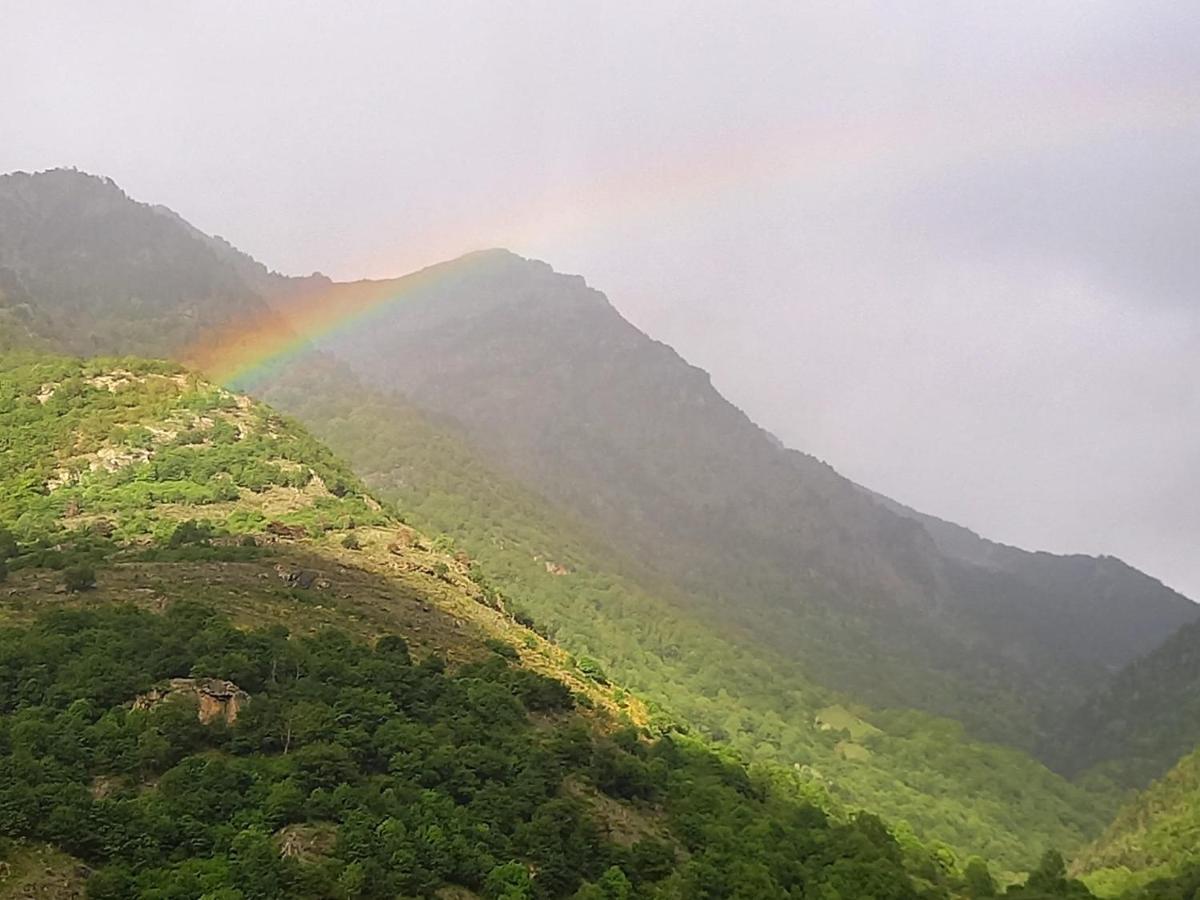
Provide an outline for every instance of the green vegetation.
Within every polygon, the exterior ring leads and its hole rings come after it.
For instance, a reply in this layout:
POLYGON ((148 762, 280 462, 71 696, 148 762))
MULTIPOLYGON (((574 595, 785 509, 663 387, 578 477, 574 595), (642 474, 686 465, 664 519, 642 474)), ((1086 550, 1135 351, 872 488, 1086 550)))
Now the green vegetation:
MULTIPOLYGON (((914 708, 956 719, 973 736, 1037 753, 1046 722, 1078 705, 1120 666, 1149 651, 1199 612, 1186 598, 1116 560, 1029 553, 989 543, 961 529, 904 510, 850 482, 821 460, 783 447, 722 397, 705 374, 635 328, 583 280, 499 249, 472 254, 396 281, 322 286, 328 308, 402 295, 403 302, 381 304, 367 327, 314 336, 317 348, 295 367, 303 378, 334 360, 362 382, 399 395, 432 418, 436 429, 462 435, 477 458, 538 496, 554 511, 544 525, 572 518, 630 562, 648 592, 663 595, 684 616, 751 653, 770 651, 811 682, 876 708, 914 708)), ((388 483, 421 466, 376 433, 406 411, 372 401, 367 390, 328 379, 324 371, 284 406, 388 483), (339 423, 357 418, 363 429, 334 434, 339 423)), ((542 556, 553 575, 569 580, 577 569, 559 553, 560 541, 542 556)), ((285 390, 294 373, 279 369, 258 380, 255 390, 285 390)), ((276 286, 276 306, 286 314, 291 296, 311 297, 306 286, 276 286)), ((456 533, 461 521, 473 529, 476 510, 437 527, 456 533)), ((461 511, 440 503, 437 516, 461 511)), ((509 518, 496 516, 506 537, 509 518)))
POLYGON ((170 364, 130 360, 100 360, 86 364, 43 356, 0 356, 0 521, 7 529, 0 550, 10 569, 33 565, 65 569, 64 582, 72 592, 90 587, 86 569, 134 542, 154 550, 158 558, 246 558, 231 536, 263 532, 268 526, 314 536, 350 523, 368 524, 382 520, 353 476, 329 451, 290 422, 263 407, 246 404, 225 390, 201 383, 170 364))
POLYGON ((321 401, 327 395, 301 382, 275 387, 271 399, 319 427, 319 434, 347 458, 376 490, 403 510, 407 520, 425 531, 444 533, 476 561, 476 580, 522 621, 550 636, 578 659, 647 699, 661 724, 683 723, 762 765, 789 770, 829 807, 871 810, 922 841, 942 843, 962 861, 974 853, 994 862, 1001 874, 1026 871, 1049 847, 1071 852, 1100 832, 1117 805, 1112 795, 1092 794, 1052 773, 1024 753, 972 740, 958 723, 910 710, 870 710, 811 682, 800 661, 777 654, 741 631, 708 627, 687 612, 687 602, 676 591, 611 551, 587 528, 551 511, 542 500, 482 465, 466 446, 410 408, 360 391, 353 406, 321 401), (828 718, 832 709, 845 709, 846 720, 828 718))
POLYGON ((405 469, 374 475, 414 523, 444 532, 432 542, 397 524, 330 452, 286 418, 161 363, 0 357, 0 554, 16 583, 0 638, 0 828, 10 872, 45 854, 61 863, 57 878, 99 897, 431 896, 452 886, 485 897, 982 897, 1034 870, 1007 894, 1019 897, 1089 896, 1048 848, 1072 851, 1102 826, 1104 802, 1055 776, 1018 751, 974 742, 960 725, 913 711, 871 709, 807 681, 801 669, 740 635, 719 635, 679 610, 678 597, 528 494, 489 473, 456 441, 413 415, 405 429, 377 424, 373 438, 405 453, 405 469), (169 688, 171 679, 226 679, 250 695, 234 721, 198 719, 195 694, 169 688), (242 627, 193 599, 219 596, 242 627), (424 648, 418 662, 392 628, 404 624, 407 643, 424 648), (649 719, 627 687, 650 701, 649 719))
POLYGON ((73 593, 89 590, 95 587, 96 581, 94 568, 87 564, 78 564, 66 568, 63 573, 64 585, 67 591, 73 593))
MULTIPOLYGON (((754 761, 754 773, 820 805, 838 822, 865 808, 885 815, 906 854, 932 853, 943 873, 978 853, 994 867, 969 866, 975 895, 1029 867, 1051 846, 1072 852, 1103 827, 1120 784, 1143 784, 1198 741, 1185 710, 1195 679, 1167 675, 1180 696, 1141 704, 1146 679, 1072 729, 1074 745, 1053 734, 1049 745, 1096 750, 1092 792, 1052 775, 1024 754, 971 740, 967 733, 1025 749, 1035 747, 1034 710, 1061 709, 1106 678, 1103 666, 1142 652, 1172 626, 1172 597, 1151 579, 1106 561, 1005 555, 971 535, 951 534, 887 514, 821 462, 780 452, 676 357, 636 337, 597 296, 540 266, 490 253, 473 285, 451 279, 452 294, 417 291, 415 329, 383 330, 387 366, 371 373, 454 420, 435 426, 391 398, 381 402, 317 352, 304 360, 312 379, 297 392, 282 369, 265 388, 330 439, 416 525, 445 537, 421 548, 367 496, 348 469, 288 420, 165 364, 123 359, 84 363, 27 356, 0 361, 0 530, 3 621, 28 623, 39 609, 130 600, 160 610, 182 593, 215 599, 243 626, 283 621, 303 632, 334 622, 363 638, 400 627, 413 648, 443 650, 454 665, 487 659, 539 666, 574 687, 580 706, 721 744, 754 761), (68 594, 68 579, 91 568, 96 587, 68 594), (952 715, 967 726, 909 711, 909 705, 952 715), (513 460, 508 470, 532 491, 490 470, 513 460), (453 435, 473 427, 474 451, 453 435), (509 294, 523 302, 498 315, 509 294), (1019 647, 1017 658, 987 648, 1019 647)), ((0 345, 169 354, 243 315, 287 329, 260 300, 324 282, 291 282, 160 211, 132 202, 111 183, 74 172, 0 178, 0 212, 14 234, 54 235, 54 241, 7 242, 11 275, 0 295, 0 345)), ((506 863, 484 880, 484 893, 520 892, 530 873, 506 863)), ((620 896, 627 876, 606 869, 580 891, 620 896)), ((328 823, 305 822, 288 839, 320 845, 328 823)), ((351 350, 348 362, 361 366, 372 353, 351 350)), ((1071 887, 1042 865, 1053 889, 1071 887)))
POLYGON ((1070 775, 1086 774, 1092 781, 1110 780, 1123 788, 1145 788, 1151 781, 1165 774, 1179 759, 1200 745, 1200 630, 1200 622, 1184 626, 1151 653, 1129 665, 1074 714, 1060 722, 1048 741, 1055 764, 1070 775))
MULTIPOLYGON (((1200 749, 1181 760, 1173 769, 1126 805, 1101 837, 1076 859, 1074 867, 1085 874, 1088 883, 1100 896, 1115 896, 1159 882, 1155 889, 1162 890, 1174 880, 1200 887, 1200 754, 1200 749)), ((1151 893, 1146 896, 1173 896, 1151 893)))
POLYGON ((820 890, 819 896, 917 898, 899 846, 871 816, 838 823, 677 735, 646 743, 630 732, 598 737, 570 713, 573 697, 559 682, 510 665, 501 658, 449 672, 437 656, 415 665, 400 638, 380 639, 373 649, 336 631, 291 640, 281 628, 245 632, 203 607, 179 601, 162 616, 122 607, 52 613, 31 627, 0 630, 0 832, 12 839, 50 843, 95 869, 87 884, 90 897, 427 897, 446 885, 460 885, 493 897, 607 897, 617 888, 642 897, 787 897, 794 890, 820 890), (230 679, 250 695, 232 724, 200 721, 194 699, 185 695, 129 705, 171 677, 230 679), (593 791, 662 819, 662 834, 622 844, 606 834, 586 798, 593 791), (328 827, 325 850, 307 857, 287 851, 287 836, 303 825, 328 827), (529 715, 551 716, 554 728, 535 729, 529 715))
POLYGON ((88 866, 87 891, 94 897, 428 896, 452 884, 493 896, 788 896, 810 884, 828 896, 939 897, 955 883, 952 868, 938 867, 919 843, 898 843, 872 816, 829 814, 808 803, 803 781, 747 772, 681 732, 651 739, 596 712, 598 690, 628 703, 593 667, 572 695, 564 670, 533 671, 554 658, 539 639, 489 608, 499 600, 463 578, 461 563, 422 549, 425 539, 402 533, 330 454, 288 421, 165 366, 129 360, 88 363, 25 356, 0 362, 0 449, 3 453, 0 547, 18 578, 9 626, 0 636, 0 834, 19 843, 0 847, 12 872, 50 846, 65 856, 63 883, 88 866), (414 665, 402 640, 385 632, 373 646, 315 624, 329 619, 329 604, 346 603, 341 619, 377 635, 380 614, 400 622, 401 611, 379 601, 384 584, 357 577, 362 603, 340 583, 317 592, 317 574, 293 568, 292 545, 396 572, 405 592, 420 584, 412 636, 426 643, 437 621, 429 601, 492 623, 508 639, 469 637, 458 620, 442 637, 459 661, 451 668, 436 654, 414 665), (199 721, 195 694, 171 688, 171 678, 227 679, 250 696, 234 720, 199 721), (233 600, 241 617, 264 623, 247 631, 189 600, 201 593, 233 600), (126 585, 147 583, 150 604, 164 613, 110 604, 126 585), (59 584, 96 589, 57 600, 42 572, 61 568, 59 584), (342 546, 345 534, 359 535, 357 552, 342 546), (292 596, 291 613, 279 607, 280 590, 292 596), (476 651, 462 653, 463 639, 481 641, 476 651), (294 639, 277 622, 302 625, 294 639))

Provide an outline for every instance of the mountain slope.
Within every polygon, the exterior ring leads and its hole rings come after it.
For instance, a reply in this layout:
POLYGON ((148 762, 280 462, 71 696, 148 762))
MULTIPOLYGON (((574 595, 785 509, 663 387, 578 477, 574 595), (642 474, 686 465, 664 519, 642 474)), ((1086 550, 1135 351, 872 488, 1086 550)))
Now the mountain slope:
MULTIPOLYGON (((455 423, 488 461, 591 525, 613 545, 682 587, 712 621, 745 629, 760 641, 808 660, 811 676, 877 703, 911 705, 959 716, 990 737, 1032 744, 1033 717, 1074 705, 1110 671, 1127 663, 1199 613, 1185 598, 1115 562, 1025 554, 999 568, 946 552, 923 522, 878 502, 816 459, 782 448, 714 390, 705 374, 636 330, 582 279, 494 250, 370 288, 404 298, 377 309, 370 328, 343 330, 317 340, 320 347, 353 368, 364 381, 398 389, 419 406, 455 423), (1026 707, 1021 717, 1009 715, 1013 702, 1026 707)), ((274 301, 286 316, 287 297, 274 301)), ((339 303, 337 288, 326 302, 339 303)))
POLYGON ((1155 651, 1129 665, 1077 710, 1061 721, 1049 750, 1060 769, 1074 775, 1090 770, 1110 778, 1122 785, 1141 788, 1167 771, 1177 760, 1200 745, 1200 623, 1183 627, 1155 651))
POLYGON ((963 527, 917 511, 870 491, 876 500, 895 512, 921 523, 947 561, 946 574, 952 588, 997 641, 1009 643, 1017 654, 1033 632, 1046 632, 1048 645, 1077 658, 1090 658, 1112 673, 1156 649, 1162 643, 1165 633, 1194 620, 1194 606, 1156 580, 1111 556, 1061 555, 1029 551, 988 540, 963 527), (1165 612, 1166 616, 1147 615, 1147 610, 1165 612))
POLYGON ((962 855, 981 854, 1009 872, 1026 869, 1048 846, 1071 850, 1100 828, 1111 811, 1108 799, 1076 788, 1019 752, 974 741, 957 724, 911 711, 875 711, 809 681, 799 660, 771 652, 746 634, 706 626, 690 613, 689 599, 608 549, 585 524, 552 509, 540 497, 485 466, 462 442, 395 398, 359 389, 350 404, 341 392, 320 402, 322 376, 296 374, 272 392, 272 401, 301 412, 377 491, 403 508, 408 521, 426 530, 444 532, 479 561, 489 585, 500 590, 511 607, 580 658, 588 657, 648 701, 658 721, 680 721, 762 763, 798 770, 808 784, 844 806, 874 810, 894 822, 905 821, 922 840, 943 842, 962 855))
POLYGON ((1177 879, 1192 886, 1191 890, 1179 896, 1189 896, 1200 887, 1200 750, 1184 759, 1122 809, 1102 836, 1076 858, 1073 868, 1086 876, 1090 886, 1108 896, 1115 896, 1158 879, 1177 879))
MULTIPOLYGON (((1032 744, 1032 712, 1069 702, 1089 679, 1103 680, 1110 660, 1060 658, 1036 634, 999 647, 952 589, 955 562, 925 525, 884 507, 818 461, 781 448, 712 390, 705 376, 632 328, 581 281, 502 253, 485 254, 405 280, 338 287, 320 279, 286 280, 160 210, 164 238, 144 243, 145 210, 111 185, 74 173, 106 197, 98 223, 126 239, 100 253, 72 244, 74 206, 41 203, 42 234, 62 228, 69 239, 23 249, 21 228, 10 229, 9 276, 24 294, 7 308, 51 343, 126 351, 167 345, 175 353, 211 328, 224 334, 231 324, 286 330, 293 296, 355 307, 401 293, 404 302, 380 307, 370 321, 389 349, 325 344, 359 366, 400 366, 386 388, 412 378, 420 410, 399 394, 367 390, 326 354, 305 354, 300 365, 279 368, 257 387, 317 429, 423 526, 450 533, 485 564, 489 579, 571 651, 646 692, 672 716, 769 764, 800 768, 805 790, 830 791, 845 805, 881 809, 965 853, 983 851, 1010 870, 1022 869, 1051 844, 1070 850, 1099 830, 1107 803, 1057 778, 1022 754, 977 743, 952 724, 900 709, 881 711, 855 705, 865 696, 892 707, 912 705, 954 713, 980 732, 1011 743, 1032 744), (169 281, 178 255, 219 270, 163 288, 162 334, 134 328, 131 280, 169 281), (64 290, 54 271, 60 264, 83 284, 90 264, 103 293, 64 290), (1013 678, 1013 650, 1032 656, 1013 678), (412 356, 397 362, 385 356, 401 346, 412 356), (92 321, 101 321, 104 333, 89 338, 92 321)), ((1193 609, 1175 594, 1151 591, 1145 604, 1150 636, 1193 609)), ((32 215, 0 189, 0 217, 32 215)), ((317 512, 296 510, 293 525, 337 524, 317 512)), ((238 612, 243 579, 221 601, 238 612)), ((386 531, 370 540, 386 562, 386 531)))
POLYGON ((627 725, 644 718, 637 701, 582 674, 562 652, 508 617, 460 559, 446 555, 384 511, 328 451, 274 412, 163 363, 0 356, 0 547, 8 572, 0 611, 0 846, 23 883, 28 859, 61 866, 64 891, 86 876, 88 896, 434 897, 698 896, 701 891, 783 898, 800 889, 848 890, 865 898, 947 897, 945 885, 917 883, 909 873, 929 869, 930 857, 917 845, 900 846, 870 815, 835 819, 804 802, 795 781, 756 779, 681 734, 655 739, 627 725))
POLYGON ((199 330, 211 330, 235 320, 245 322, 271 313, 252 291, 271 280, 265 268, 216 239, 206 237, 166 208, 134 202, 110 181, 65 169, 31 175, 18 173, 0 177, 0 299, 0 308, 7 307, 34 323, 40 332, 52 334, 61 348, 75 353, 136 352, 149 356, 170 356, 199 330))
MULTIPOLYGON (((883 705, 915 706, 959 717, 977 734, 1027 747, 1037 746, 1038 719, 1075 705, 1112 671, 1146 651, 1198 612, 1187 600, 1115 562, 1036 555, 1036 565, 984 566, 941 547, 934 527, 864 493, 822 462, 781 446, 714 391, 705 374, 633 328, 581 280, 500 251, 477 254, 400 280, 336 285, 323 278, 285 279, 164 209, 135 203, 110 182, 72 171, 0 176, 0 321, 69 350, 179 355, 207 336, 236 341, 247 331, 287 337, 297 304, 357 311, 383 297, 366 327, 318 342, 369 384, 396 391, 456 427, 487 460, 576 518, 634 563, 673 584, 711 624, 740 631, 806 663, 810 677, 883 705)), ((303 365, 324 367, 345 384, 334 361, 310 351, 303 365)), ((270 374, 256 389, 271 390, 270 374)))

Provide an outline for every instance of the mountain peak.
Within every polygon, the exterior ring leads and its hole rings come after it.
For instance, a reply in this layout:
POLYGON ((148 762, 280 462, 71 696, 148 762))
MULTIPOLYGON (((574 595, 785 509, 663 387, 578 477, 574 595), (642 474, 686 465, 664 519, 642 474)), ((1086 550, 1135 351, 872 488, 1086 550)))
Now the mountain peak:
POLYGON ((59 167, 34 172, 16 171, 0 175, 0 190, 6 189, 35 192, 35 196, 49 197, 55 195, 62 197, 93 198, 106 196, 115 199, 130 200, 129 196, 109 177, 94 174, 71 167, 59 167))

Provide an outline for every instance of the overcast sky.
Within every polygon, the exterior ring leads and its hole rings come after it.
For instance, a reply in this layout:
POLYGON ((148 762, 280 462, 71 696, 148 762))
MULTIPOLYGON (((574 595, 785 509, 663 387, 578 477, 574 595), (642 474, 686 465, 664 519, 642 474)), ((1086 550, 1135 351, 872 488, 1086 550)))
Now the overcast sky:
POLYGON ((72 166, 112 177, 135 198, 165 204, 281 271, 347 277, 396 275, 476 247, 501 245, 586 277, 635 323, 711 372, 717 387, 790 445, 815 453, 863 484, 998 539, 1032 548, 1116 554, 1200 599, 1200 3, 999 3, 534 3, 64 2, 45 4, 0 0, 0 171, 72 166))

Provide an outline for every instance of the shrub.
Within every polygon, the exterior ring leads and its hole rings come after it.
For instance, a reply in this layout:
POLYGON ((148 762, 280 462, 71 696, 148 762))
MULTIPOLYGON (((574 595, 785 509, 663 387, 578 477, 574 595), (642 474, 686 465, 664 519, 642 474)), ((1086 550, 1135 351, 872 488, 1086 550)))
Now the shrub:
POLYGON ((0 562, 16 555, 18 550, 17 544, 15 538, 10 531, 0 526, 0 562))
POLYGON ((74 593, 89 590, 95 587, 96 579, 94 569, 89 565, 81 564, 66 568, 63 573, 65 587, 69 592, 74 593))
POLYGON ((607 685, 609 681, 605 673, 599 663, 595 660, 589 657, 581 657, 578 662, 578 667, 581 673, 590 679, 602 685, 607 685))
POLYGON ((343 538, 341 542, 342 547, 349 550, 360 550, 360 544, 354 533, 348 533, 343 538))
POLYGON ((176 526, 172 532, 168 541, 168 547, 175 548, 188 544, 194 544, 207 543, 213 532, 212 527, 206 523, 199 523, 193 520, 187 520, 176 526))
POLYGON ((519 653, 512 645, 502 639, 494 638, 490 638, 485 641, 487 647, 495 653, 503 657, 514 660, 519 659, 519 653))

